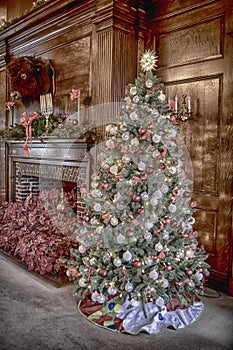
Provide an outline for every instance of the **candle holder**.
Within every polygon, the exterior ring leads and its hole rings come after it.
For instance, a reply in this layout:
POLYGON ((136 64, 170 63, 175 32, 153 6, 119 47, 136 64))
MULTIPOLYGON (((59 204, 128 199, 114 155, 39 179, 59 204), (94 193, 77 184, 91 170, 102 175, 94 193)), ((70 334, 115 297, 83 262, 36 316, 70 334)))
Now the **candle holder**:
POLYGON ((190 96, 184 95, 182 95, 183 100, 181 106, 182 107, 178 109, 178 99, 177 95, 175 98, 174 113, 174 114, 176 118, 177 119, 183 123, 187 121, 191 116, 192 115, 191 108, 191 103, 190 96), (186 96, 187 98, 187 104, 186 101, 186 96))

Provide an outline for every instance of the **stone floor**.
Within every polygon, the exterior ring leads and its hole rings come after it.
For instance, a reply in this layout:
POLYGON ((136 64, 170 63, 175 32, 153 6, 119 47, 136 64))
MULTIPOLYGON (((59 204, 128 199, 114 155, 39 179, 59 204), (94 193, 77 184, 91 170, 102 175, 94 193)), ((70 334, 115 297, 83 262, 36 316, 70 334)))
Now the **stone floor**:
POLYGON ((136 335, 118 334, 101 328, 89 322, 77 312, 75 299, 72 294, 76 287, 72 284, 57 288, 42 280, 9 261, 6 257, 0 256, 0 320, 1 324, 0 331, 0 350, 7 350, 94 350, 222 350, 233 349, 233 298, 209 288, 205 290, 206 295, 202 299, 206 307, 200 319, 186 329, 178 331, 170 329, 156 335, 150 335, 143 333, 136 335))

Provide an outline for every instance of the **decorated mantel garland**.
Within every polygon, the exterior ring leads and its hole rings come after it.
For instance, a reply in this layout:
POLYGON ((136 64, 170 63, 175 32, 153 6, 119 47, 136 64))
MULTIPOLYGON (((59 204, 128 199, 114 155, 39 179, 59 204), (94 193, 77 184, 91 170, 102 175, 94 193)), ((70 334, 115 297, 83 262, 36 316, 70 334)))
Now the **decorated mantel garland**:
POLYGON ((195 221, 193 214, 196 203, 191 202, 191 192, 192 180, 187 177, 184 170, 186 159, 185 147, 179 135, 179 126, 171 112, 159 78, 153 74, 158 60, 153 51, 147 51, 142 57, 140 61, 142 71, 134 84, 129 84, 126 88, 126 94, 117 118, 111 121, 106 130, 109 136, 102 146, 102 151, 98 159, 99 164, 92 178, 91 190, 84 198, 87 210, 82 222, 75 231, 78 248, 71 251, 73 258, 67 262, 67 273, 77 286, 76 295, 81 295, 78 308, 82 315, 97 324, 115 331, 136 334, 142 330, 154 335, 169 326, 179 329, 191 324, 199 317, 203 309, 203 304, 199 297, 203 292, 203 287, 209 266, 205 261, 207 257, 203 248, 198 246, 198 233, 192 228, 195 221))

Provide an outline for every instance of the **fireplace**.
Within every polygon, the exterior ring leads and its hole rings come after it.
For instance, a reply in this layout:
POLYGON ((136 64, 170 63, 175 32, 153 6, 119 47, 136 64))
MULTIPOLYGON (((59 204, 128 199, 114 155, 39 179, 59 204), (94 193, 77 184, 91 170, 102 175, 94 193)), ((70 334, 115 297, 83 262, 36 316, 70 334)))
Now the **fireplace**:
POLYGON ((88 193, 90 186, 90 180, 96 158, 95 151, 95 147, 92 147, 83 140, 57 139, 42 139, 40 140, 34 140, 30 153, 30 157, 25 157, 23 150, 23 142, 19 141, 6 141, 6 194, 7 200, 20 201, 24 201, 30 193, 37 194, 43 190, 49 190, 55 188, 59 190, 62 196, 69 197, 70 201, 70 205, 77 215, 82 218, 85 208, 79 188, 85 188, 88 193))

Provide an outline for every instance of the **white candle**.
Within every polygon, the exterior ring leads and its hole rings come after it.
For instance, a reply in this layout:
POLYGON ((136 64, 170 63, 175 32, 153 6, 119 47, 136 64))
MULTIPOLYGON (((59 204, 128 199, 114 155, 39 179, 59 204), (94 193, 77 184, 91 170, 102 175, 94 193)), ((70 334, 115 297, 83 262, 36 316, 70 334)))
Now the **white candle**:
POLYGON ((78 124, 80 124, 80 94, 78 97, 78 124))
POLYGON ((190 96, 187 96, 188 108, 188 112, 191 112, 191 101, 190 96))
POLYGON ((174 111, 177 112, 178 110, 178 98, 176 94, 175 98, 174 111))

